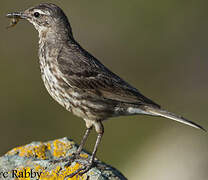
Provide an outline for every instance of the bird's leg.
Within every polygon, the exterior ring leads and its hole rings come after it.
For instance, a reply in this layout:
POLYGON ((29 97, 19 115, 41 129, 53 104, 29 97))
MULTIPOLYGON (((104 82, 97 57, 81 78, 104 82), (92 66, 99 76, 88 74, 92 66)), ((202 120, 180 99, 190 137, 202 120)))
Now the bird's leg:
MULTIPOLYGON (((102 137, 104 133, 104 129, 102 124, 100 122, 101 128, 101 132, 99 128, 99 130, 95 145, 93 150, 92 155, 90 158, 90 160, 86 163, 88 164, 84 164, 83 167, 77 170, 73 173, 66 177, 70 177, 70 178, 76 175, 77 174, 82 175, 88 171, 90 170, 90 169, 93 165, 97 150, 98 150, 98 147, 101 141, 102 137)), ((96 130, 97 132, 97 129, 96 130)))
POLYGON ((103 134, 104 133, 99 133, 101 134, 98 134, 95 146, 94 145, 94 149, 92 155, 86 168, 80 173, 78 174, 82 175, 88 171, 92 166, 93 165, 97 150, 98 150, 98 147, 101 141, 103 134))
POLYGON ((79 147, 75 154, 78 156, 79 156, 83 148, 83 146, 84 146, 89 135, 91 130, 92 130, 92 127, 88 128, 87 128, 84 135, 82 139, 79 147))
POLYGON ((70 156, 66 158, 62 158, 54 160, 49 161, 52 163, 67 162, 65 165, 65 167, 66 167, 70 166, 73 161, 77 158, 79 157, 80 153, 83 148, 83 146, 84 146, 89 135, 91 130, 92 130, 92 127, 88 128, 87 128, 84 135, 78 148, 77 151, 70 156))
POLYGON ((73 161, 77 158, 78 158, 83 148, 83 146, 84 146, 89 135, 91 130, 92 130, 92 127, 88 128, 87 128, 83 137, 79 146, 79 147, 75 153, 73 154, 72 155, 68 161, 67 165, 66 163, 65 166, 66 167, 70 166, 73 161))

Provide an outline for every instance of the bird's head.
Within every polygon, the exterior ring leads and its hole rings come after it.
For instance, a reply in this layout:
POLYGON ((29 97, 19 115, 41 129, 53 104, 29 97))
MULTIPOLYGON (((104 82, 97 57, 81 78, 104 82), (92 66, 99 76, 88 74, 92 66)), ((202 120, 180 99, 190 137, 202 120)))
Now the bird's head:
POLYGON ((7 17, 11 18, 20 19, 25 19, 27 20, 34 25, 34 27, 38 30, 39 34, 45 33, 43 34, 50 33, 54 33, 58 35, 68 35, 72 37, 72 34, 71 27, 66 16, 62 10, 62 9, 55 5, 50 3, 43 3, 33 7, 32 7, 22 12, 18 12, 10 13, 7 14, 7 17))

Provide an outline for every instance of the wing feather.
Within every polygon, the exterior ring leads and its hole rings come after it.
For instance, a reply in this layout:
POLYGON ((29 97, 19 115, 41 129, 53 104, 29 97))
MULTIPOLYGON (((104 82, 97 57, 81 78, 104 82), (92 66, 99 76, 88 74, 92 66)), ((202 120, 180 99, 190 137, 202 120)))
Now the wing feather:
POLYGON ((75 43, 66 44, 66 46, 63 46, 59 53, 59 55, 57 59, 60 71, 64 74, 65 79, 70 86, 75 87, 79 89, 86 90, 98 94, 104 98, 120 102, 143 105, 144 104, 148 104, 160 107, 160 106, 144 96, 135 88, 130 85, 108 69, 95 58, 81 47, 78 43, 74 42, 75 43))

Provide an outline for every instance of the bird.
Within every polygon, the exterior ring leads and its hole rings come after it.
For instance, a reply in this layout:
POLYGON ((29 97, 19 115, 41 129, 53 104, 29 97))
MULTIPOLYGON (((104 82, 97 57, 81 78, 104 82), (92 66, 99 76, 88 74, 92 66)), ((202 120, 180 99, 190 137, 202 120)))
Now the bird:
MULTIPOLYGON (((110 70, 91 54, 82 47, 75 39, 73 35, 71 26, 67 17, 61 8, 54 4, 50 3, 41 3, 24 11, 8 13, 6 16, 13 19, 13 25, 17 23, 19 19, 24 19, 33 24, 39 35, 39 49, 38 53, 40 66, 41 76, 45 86, 48 92, 52 97, 56 101, 67 110, 77 116, 83 119, 86 125, 86 130, 76 153, 75 152, 73 160, 80 157, 79 156, 93 127, 97 133, 97 137, 92 154, 86 164, 71 175, 72 178, 76 173, 82 175, 88 171, 93 167, 97 150, 104 133, 103 121, 113 117, 133 115, 143 115, 158 116, 174 120, 199 129, 206 131, 202 126, 183 117, 170 112, 162 108, 161 106, 145 96, 137 89, 110 70)), ((70 162, 65 165, 70 166, 70 162)))

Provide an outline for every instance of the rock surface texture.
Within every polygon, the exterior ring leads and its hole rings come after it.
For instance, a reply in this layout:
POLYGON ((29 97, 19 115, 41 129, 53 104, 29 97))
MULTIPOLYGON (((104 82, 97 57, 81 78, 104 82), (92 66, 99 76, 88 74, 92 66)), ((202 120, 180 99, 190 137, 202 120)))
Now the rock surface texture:
POLYGON ((10 179, 27 180, 31 179, 58 180, 70 179, 85 180, 108 180, 106 179, 115 180, 126 180, 126 178, 116 169, 97 160, 95 166, 89 171, 85 174, 81 176, 77 175, 72 178, 68 178, 67 176, 75 171, 82 166, 82 161, 86 161, 90 156, 90 154, 83 151, 80 156, 83 157, 83 160, 76 161, 72 163, 70 167, 64 167, 67 161, 60 161, 67 157, 68 157, 74 153, 78 147, 73 141, 67 138, 63 138, 55 140, 46 142, 33 142, 24 146, 14 148, 10 151, 0 158, 0 179, 4 179, 8 180, 10 179))

